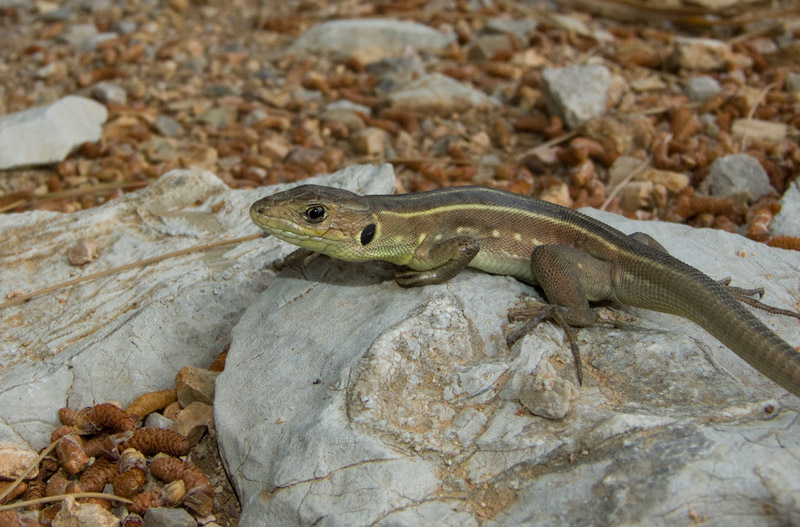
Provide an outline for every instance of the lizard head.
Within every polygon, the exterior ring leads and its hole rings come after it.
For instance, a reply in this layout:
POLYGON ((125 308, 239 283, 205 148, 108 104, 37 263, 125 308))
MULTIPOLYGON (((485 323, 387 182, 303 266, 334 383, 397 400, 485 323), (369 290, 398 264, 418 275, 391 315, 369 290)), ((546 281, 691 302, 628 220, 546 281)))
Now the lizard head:
POLYGON ((366 249, 376 234, 376 220, 364 197, 342 189, 312 185, 303 185, 259 199, 250 208, 251 219, 258 227, 275 237, 306 249, 344 260, 359 261, 373 259, 366 249))

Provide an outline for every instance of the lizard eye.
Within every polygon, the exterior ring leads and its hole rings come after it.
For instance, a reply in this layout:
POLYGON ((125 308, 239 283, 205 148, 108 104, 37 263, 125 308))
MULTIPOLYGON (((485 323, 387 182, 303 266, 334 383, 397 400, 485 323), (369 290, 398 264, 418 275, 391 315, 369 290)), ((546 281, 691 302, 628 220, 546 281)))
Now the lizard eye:
POLYGON ((322 206, 318 205, 314 205, 306 209, 303 214, 304 218, 310 223, 319 223, 325 219, 326 215, 326 209, 322 206))

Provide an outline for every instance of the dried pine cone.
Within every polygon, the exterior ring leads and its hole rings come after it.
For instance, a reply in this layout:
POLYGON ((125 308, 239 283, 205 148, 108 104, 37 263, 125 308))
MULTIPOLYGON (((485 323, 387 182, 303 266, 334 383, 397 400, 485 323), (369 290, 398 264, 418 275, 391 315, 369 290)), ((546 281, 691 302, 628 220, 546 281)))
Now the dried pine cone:
POLYGON ((70 434, 59 439, 55 449, 57 455, 60 461, 62 466, 69 474, 74 475, 82 471, 88 463, 90 459, 83 450, 81 439, 77 434, 70 434))
POLYGON ((213 491, 209 480, 199 467, 170 456, 158 455, 152 461, 150 465, 151 474, 164 481, 173 481, 180 478, 185 484, 187 495, 184 501, 185 505, 195 511, 198 515, 203 516, 210 514, 214 508, 213 491))
POLYGON ((129 511, 141 515, 149 508, 156 507, 167 507, 174 508, 181 504, 186 494, 183 481, 177 480, 167 485, 160 490, 156 489, 139 494, 131 498, 132 504, 125 505, 129 511))
POLYGON ((109 403, 103 403, 95 406, 88 411, 85 416, 87 420, 97 429, 108 428, 116 432, 120 432, 133 430, 135 426, 135 422, 125 411, 113 404, 109 403))
POLYGON ((149 456, 159 453, 165 453, 176 456, 182 456, 189 453, 190 447, 185 437, 179 433, 171 430, 151 428, 141 428, 133 431, 133 435, 129 440, 125 441, 119 445, 123 448, 133 448, 149 456))
POLYGON ((116 466, 113 462, 103 457, 95 458, 95 462, 88 467, 80 476, 79 481, 83 489, 87 492, 99 492, 103 490, 106 484, 113 480, 118 475, 116 466))
POLYGON ((117 466, 119 474, 113 481, 114 491, 116 495, 128 498, 140 493, 147 479, 147 467, 144 455, 133 449, 128 449, 124 451, 119 460, 117 466))

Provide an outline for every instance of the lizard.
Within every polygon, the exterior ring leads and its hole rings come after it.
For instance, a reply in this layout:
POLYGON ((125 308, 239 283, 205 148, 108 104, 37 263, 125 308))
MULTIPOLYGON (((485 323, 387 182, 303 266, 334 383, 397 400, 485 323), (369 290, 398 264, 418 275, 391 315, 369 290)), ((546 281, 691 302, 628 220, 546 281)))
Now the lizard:
POLYGON ((742 302, 776 313, 799 317, 797 313, 762 304, 749 296, 764 292, 728 286, 729 280, 716 281, 699 270, 670 255, 655 239, 643 233, 626 234, 583 213, 549 202, 493 188, 474 186, 455 187, 400 195, 360 195, 341 189, 304 184, 263 198, 253 203, 249 211, 252 221, 265 232, 304 249, 346 261, 384 260, 399 266, 394 279, 402 287, 444 283, 469 266, 493 274, 508 275, 542 289, 548 302, 535 313, 525 309, 509 312, 509 320, 525 315, 533 315, 521 329, 509 335, 509 345, 546 318, 560 324, 570 341, 579 383, 583 380, 580 358, 571 327, 586 327, 598 322, 598 315, 589 302, 609 301, 683 317, 696 323, 763 374, 796 396, 800 396, 800 353, 746 309, 742 302))

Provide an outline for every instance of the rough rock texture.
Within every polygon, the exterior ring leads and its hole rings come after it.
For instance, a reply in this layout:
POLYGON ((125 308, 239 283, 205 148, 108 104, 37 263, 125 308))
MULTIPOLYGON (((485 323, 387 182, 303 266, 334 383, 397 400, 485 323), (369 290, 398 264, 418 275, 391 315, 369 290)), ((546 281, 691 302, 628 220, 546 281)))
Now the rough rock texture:
MULTIPOLYGON (((231 330, 246 307, 254 301, 272 277, 268 265, 292 250, 270 238, 185 255, 81 284, 0 311, 4 331, 0 332, 0 441, 9 440, 38 449, 48 444, 51 430, 58 424, 57 409, 68 405, 75 408, 116 399, 126 406, 138 394, 174 386, 175 375, 184 366, 207 367, 229 342, 231 330)), ((29 292, 67 280, 182 249, 259 232, 247 216, 250 203, 280 187, 247 191, 231 190, 211 173, 178 171, 167 174, 146 189, 88 211, 71 214, 40 212, 0 216, 0 236, 5 242, 0 260, 0 299, 17 290, 29 292), (77 240, 90 237, 100 240, 101 257, 84 267, 75 267, 68 264, 67 251, 77 240)), ((324 180, 332 184, 349 184, 351 190, 371 193, 392 191, 394 181, 391 166, 352 168, 324 180)))
POLYGON ((62 161, 68 154, 85 142, 94 142, 100 140, 102 133, 102 126, 109 114, 104 106, 92 100, 76 96, 67 96, 52 104, 0 117, 0 169, 44 164, 62 161))
MULTIPOLYGON (((571 357, 560 330, 547 323, 509 350, 504 342, 506 312, 534 291, 512 279, 467 271, 444 285, 402 290, 391 279, 391 268, 382 264, 350 264, 319 257, 306 267, 292 266, 278 275, 236 325, 225 372, 218 377, 215 415, 221 450, 243 502, 242 527, 260 525, 265 517, 279 525, 421 525, 431 518, 444 525, 685 525, 692 514, 716 524, 775 525, 796 521, 798 427, 798 400, 758 374, 729 350, 687 320, 627 307, 626 328, 593 327, 578 332, 587 372, 583 387, 577 387, 571 357), (567 416, 555 421, 526 412, 520 402, 540 415, 567 416)), ((774 250, 733 235, 666 224, 634 222, 607 214, 593 213, 629 232, 649 232, 677 256, 721 278, 730 275, 739 286, 765 285, 769 302, 789 309, 795 305, 798 258, 794 253, 774 250)), ((766 322, 790 342, 800 342, 800 329, 794 320, 769 316, 766 322)))

